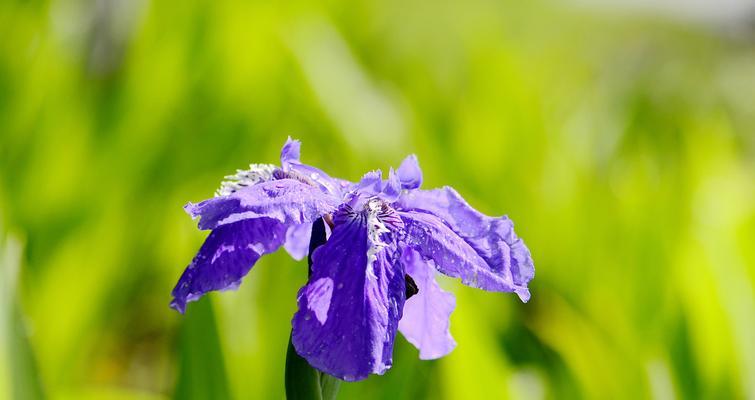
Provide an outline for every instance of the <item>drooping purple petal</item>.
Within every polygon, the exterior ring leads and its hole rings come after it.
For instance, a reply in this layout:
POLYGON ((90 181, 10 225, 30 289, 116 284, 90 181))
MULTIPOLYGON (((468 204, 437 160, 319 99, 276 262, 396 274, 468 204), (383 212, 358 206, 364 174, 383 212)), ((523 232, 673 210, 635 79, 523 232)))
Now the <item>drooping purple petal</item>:
POLYGON ((397 174, 400 180, 402 188, 410 190, 416 189, 420 187, 423 179, 423 176, 416 155, 413 154, 406 157, 402 162, 397 171, 397 174))
POLYGON ((497 218, 486 216, 473 208, 453 189, 449 187, 426 191, 419 190, 406 193, 402 195, 397 204, 400 209, 430 213, 440 218, 457 234, 473 248, 485 261, 489 265, 491 270, 502 276, 510 276, 517 293, 523 301, 527 301, 529 297, 528 283, 534 276, 534 265, 529 250, 521 239, 515 234, 512 221, 506 216, 497 218))
POLYGON ((184 208, 193 218, 200 217, 199 229, 212 229, 241 220, 264 217, 275 219, 286 224, 298 224, 309 222, 327 213, 334 211, 339 203, 338 199, 324 193, 317 188, 293 179, 282 179, 258 183, 253 186, 243 188, 231 194, 206 200, 196 204, 188 203, 184 208))
POLYGON ((312 227, 312 223, 304 223, 302 224, 294 225, 288 228, 286 235, 286 240, 284 244, 284 247, 291 257, 298 261, 307 256, 312 227))
POLYGON ((298 309, 292 321, 293 328, 292 341, 297 353, 303 357, 315 368, 346 381, 364 380, 371 373, 382 374, 391 366, 394 339, 403 307, 405 292, 404 273, 397 261, 397 247, 388 226, 378 219, 379 209, 354 213, 348 206, 344 206, 334 217, 335 227, 328 241, 313 253, 312 275, 308 283, 298 293, 298 309))
POLYGON ((244 220, 218 227, 212 231, 191 263, 186 269, 180 278, 172 293, 173 297, 170 306, 183 314, 187 302, 196 300, 209 291, 236 289, 243 278, 262 255, 276 250, 284 242, 287 226, 274 219, 264 218, 244 220))
POLYGON ((424 360, 440 358, 451 352, 457 344, 449 332, 450 324, 449 318, 455 307, 456 302, 453 295, 441 289, 435 279, 436 272, 434 267, 430 265, 430 261, 423 260, 420 254, 411 248, 403 248, 401 259, 406 274, 412 277, 419 290, 417 294, 406 300, 402 317, 399 324, 399 330, 409 342, 419 349, 419 357, 424 360))
POLYGON ((448 276, 461 278, 463 284, 490 291, 513 292, 519 293, 521 288, 514 284, 510 271, 506 270, 500 271, 493 270, 485 260, 469 244, 453 231, 439 218, 430 213, 411 212, 399 212, 404 223, 406 244, 419 252, 424 258, 432 260, 435 264, 438 270, 448 276))
POLYGON ((283 147, 281 153, 281 167, 284 172, 297 175, 299 179, 308 181, 319 187, 324 192, 329 194, 334 197, 341 198, 344 187, 348 185, 348 182, 331 177, 320 169, 304 164, 300 160, 300 153, 301 141, 294 140, 289 137, 283 147))

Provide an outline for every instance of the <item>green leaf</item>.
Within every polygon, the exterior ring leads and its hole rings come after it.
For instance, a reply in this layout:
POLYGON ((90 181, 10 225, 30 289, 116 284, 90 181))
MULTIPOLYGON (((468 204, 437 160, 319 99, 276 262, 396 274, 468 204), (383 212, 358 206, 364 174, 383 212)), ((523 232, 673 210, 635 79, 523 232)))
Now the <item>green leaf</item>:
POLYGON ((328 374, 324 373, 318 371, 320 375, 320 381, 322 396, 322 400, 335 400, 337 397, 340 388, 341 380, 328 374))
POLYGON ((12 236, 4 238, 0 230, 0 398, 23 399, 45 399, 45 395, 34 352, 30 342, 24 320, 16 293, 18 272, 20 268, 20 257, 22 250, 20 242, 12 236))
POLYGON ((210 299, 206 297, 193 304, 187 311, 181 328, 179 349, 180 355, 179 374, 176 387, 175 398, 180 399, 230 399, 228 384, 224 366, 224 360, 212 307, 210 299))
POLYGON ((309 365, 309 363, 297 353, 290 338, 289 341, 286 360, 285 383, 286 395, 288 400, 336 400, 341 381, 337 378, 321 372, 309 365))
POLYGON ((36 363, 32 349, 28 340, 26 331, 23 325, 22 317, 17 307, 14 307, 12 311, 11 329, 9 341, 10 359, 10 367, 13 392, 12 398, 21 399, 41 399, 45 398, 37 369, 36 363))

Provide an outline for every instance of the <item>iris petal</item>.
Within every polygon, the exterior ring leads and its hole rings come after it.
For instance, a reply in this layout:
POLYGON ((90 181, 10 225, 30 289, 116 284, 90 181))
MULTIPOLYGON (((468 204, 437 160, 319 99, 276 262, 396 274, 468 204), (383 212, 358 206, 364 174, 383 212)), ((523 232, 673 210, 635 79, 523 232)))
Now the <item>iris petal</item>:
POLYGON ((400 180, 402 188, 410 190, 416 189, 420 187, 423 179, 423 175, 418 162, 416 155, 413 154, 406 157, 402 162, 397 171, 397 174, 400 180))
POLYGON ((453 295, 441 289, 435 279, 436 269, 427 261, 423 260, 418 252, 410 248, 406 248, 402 250, 401 262, 404 267, 405 273, 411 276, 419 289, 418 293, 413 296, 405 302, 403 314, 399 324, 399 330, 409 342, 419 349, 419 357, 424 360, 440 358, 451 352, 457 344, 449 332, 450 324, 449 318, 455 307, 456 302, 453 295))
POLYGON ((383 185, 382 180, 382 171, 378 170, 376 170, 365 173, 358 183, 352 185, 349 192, 354 192, 366 196, 377 196, 382 190, 383 185))
POLYGON ((345 207, 334 216, 336 225, 328 241, 312 253, 312 275, 308 284, 301 289, 298 296, 298 310, 292 321, 293 328, 292 341, 296 351, 317 369, 347 381, 364 380, 370 373, 383 374, 392 364, 393 343, 403 307, 405 292, 404 273, 397 261, 398 252, 389 230, 376 219, 377 212, 352 213, 345 207))
POLYGON ((339 204, 338 200, 314 187, 293 179, 282 179, 259 183, 253 186, 243 188, 229 195, 206 200, 196 204, 188 203, 184 208, 193 218, 200 217, 199 229, 213 229, 220 226, 242 220, 264 217, 275 219, 286 224, 298 224, 311 221, 336 209, 339 204))
POLYGON ((391 202, 395 202, 399 197, 401 193, 402 186, 398 174, 391 168, 389 171, 389 178, 384 182, 382 190, 382 198, 386 201, 391 202))
POLYGON ((172 293, 173 299, 170 306, 183 314, 187 302, 196 300, 209 291, 236 289, 243 278, 262 255, 276 250, 284 242, 287 226, 276 220, 267 218, 245 220, 222 226, 212 231, 189 266, 184 271, 172 293))
POLYGON ((298 261, 307 256, 311 234, 312 228, 312 223, 304 223, 292 226, 290 226, 286 234, 286 240, 284 244, 284 247, 291 257, 298 261))
POLYGON ((283 171, 298 174, 303 178, 315 184, 325 193, 329 194, 338 198, 342 197, 343 188, 348 185, 348 182, 330 176, 318 168, 305 164, 300 161, 300 150, 301 144, 299 140, 294 140, 289 137, 287 141, 284 145, 281 152, 281 164, 283 171))
POLYGON ((292 139, 289 135, 286 142, 282 148, 280 157, 281 165, 285 171, 287 170, 290 163, 300 163, 300 155, 301 141, 292 139))
POLYGON ((414 212, 399 212, 404 223, 406 234, 405 238, 406 244, 419 252, 424 258, 432 260, 439 271, 448 276, 461 278, 463 284, 489 291, 514 292, 518 289, 507 271, 496 271, 492 269, 473 247, 454 232, 439 218, 431 214, 414 212))
POLYGON ((438 217, 455 233, 471 246, 480 257, 489 265, 489 269, 507 280, 511 280, 514 290, 525 303, 530 296, 527 284, 534 276, 534 265, 530 252, 522 240, 515 234, 512 221, 506 216, 497 218, 486 216, 473 208, 453 189, 449 187, 427 191, 419 190, 405 193, 396 204, 400 209, 428 213, 438 217))
POLYGON ((389 172, 389 178, 385 180, 382 179, 382 171, 378 170, 371 171, 367 173, 355 184, 350 184, 349 192, 357 194, 364 197, 377 197, 386 202, 391 203, 395 202, 399 197, 401 193, 401 183, 396 172, 391 168, 389 172))

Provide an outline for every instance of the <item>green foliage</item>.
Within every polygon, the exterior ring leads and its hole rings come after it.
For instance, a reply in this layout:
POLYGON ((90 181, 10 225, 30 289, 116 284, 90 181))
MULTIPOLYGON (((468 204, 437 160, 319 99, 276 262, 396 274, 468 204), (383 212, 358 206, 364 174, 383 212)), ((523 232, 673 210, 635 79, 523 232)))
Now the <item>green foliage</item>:
POLYGON ((286 356, 285 380, 286 396, 287 400, 333 400, 337 398, 341 382, 339 379, 321 372, 314 368, 303 358, 297 354, 290 338, 286 356))
POLYGON ((512 295, 484 293, 445 279, 444 284, 458 296, 451 329, 459 345, 446 359, 424 362, 403 338, 397 340, 393 368, 384 376, 341 385, 339 399, 583 398, 755 397, 755 167, 755 43, 751 36, 727 34, 701 26, 560 7, 545 2, 298 1, 275 4, 253 2, 42 1, 0 1, 0 236, 19 239, 19 278, 1 283, 0 399, 10 392, 27 399, 42 395, 55 399, 283 398, 285 357, 297 290, 306 281, 306 266, 278 253, 259 261, 237 292, 218 293, 188 307, 185 317, 169 310, 170 290, 206 235, 181 210, 183 203, 211 197, 222 177, 252 162, 274 162, 287 134, 303 140, 303 160, 352 181, 370 169, 396 167, 406 153, 416 153, 425 172, 425 187, 452 185, 474 206, 490 215, 508 213, 533 253, 537 270, 530 303, 522 304, 512 295))
POLYGON ((175 397, 179 399, 226 399, 230 398, 227 386, 223 355, 221 349, 214 316, 209 299, 205 298, 195 303, 191 314, 187 315, 181 328, 178 350, 178 375, 175 393, 175 397))

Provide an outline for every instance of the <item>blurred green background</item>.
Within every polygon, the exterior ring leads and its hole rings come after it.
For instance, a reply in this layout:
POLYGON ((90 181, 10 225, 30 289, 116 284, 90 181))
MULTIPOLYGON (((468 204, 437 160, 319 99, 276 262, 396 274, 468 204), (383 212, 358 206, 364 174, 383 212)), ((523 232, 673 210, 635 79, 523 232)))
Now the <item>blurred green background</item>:
POLYGON ((537 271, 528 305, 509 294, 492 294, 444 281, 459 301, 450 326, 459 345, 449 357, 424 362, 403 338, 397 339, 393 368, 384 376, 342 385, 341 399, 755 398, 755 37, 752 23, 682 19, 651 12, 637 13, 563 2, 294 1, 285 3, 189 1, 4 1, 0 8, 0 399, 223 399, 283 399, 283 367, 296 291, 306 280, 306 267, 281 252, 262 258, 237 292, 218 293, 190 305, 184 317, 168 308, 172 287, 206 235, 182 210, 183 204, 212 196, 222 177, 252 162, 275 162, 287 134, 303 140, 303 160, 352 181, 369 169, 396 166, 407 153, 417 153, 425 173, 425 188, 452 184, 475 207, 491 215, 509 214, 534 255, 537 271))

